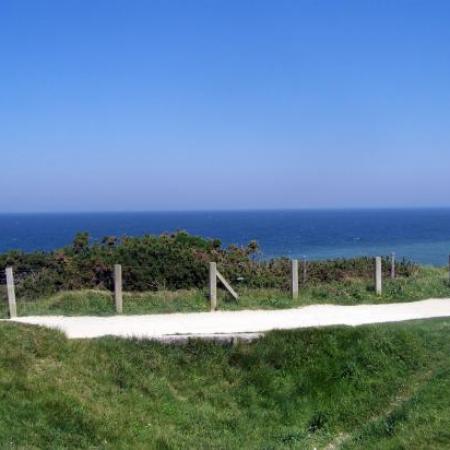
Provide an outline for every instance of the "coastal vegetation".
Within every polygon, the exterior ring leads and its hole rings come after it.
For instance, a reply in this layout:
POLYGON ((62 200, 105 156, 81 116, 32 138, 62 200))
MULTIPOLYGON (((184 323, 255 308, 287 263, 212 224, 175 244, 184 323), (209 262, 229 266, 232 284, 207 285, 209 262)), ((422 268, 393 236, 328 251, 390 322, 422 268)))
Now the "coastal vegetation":
MULTIPOLYGON (((255 342, 224 345, 193 340, 184 345, 166 345, 144 340, 107 337, 90 340, 69 340, 59 331, 0 321, 0 448, 172 449, 185 448, 273 449, 292 448, 338 449, 447 448, 450 444, 450 358, 450 319, 436 319, 387 325, 275 331, 255 342)), ((422 267, 405 260, 397 263, 397 278, 389 279, 389 258, 383 258, 384 284, 382 296, 374 293, 373 260, 366 258, 330 261, 308 261, 306 279, 301 279, 300 296, 292 300, 288 287, 290 264, 288 259, 261 260, 256 242, 244 247, 222 247, 219 241, 202 239, 181 232, 169 235, 91 241, 86 233, 77 235, 71 246, 51 252, 11 252, 0 255, 0 266, 15 268, 19 314, 115 315, 112 287, 112 268, 115 263, 122 264, 124 276, 124 314, 210 310, 207 297, 208 261, 215 261, 240 294, 238 302, 220 290, 219 309, 285 308, 318 303, 358 304, 406 301, 432 297, 450 297, 447 269, 422 267)), ((7 317, 6 299, 0 306, 0 317, 7 317)))
POLYGON ((448 448, 450 444, 450 358, 450 320, 440 319, 388 325, 315 329, 271 333, 255 343, 226 346, 196 341, 183 346, 163 345, 154 342, 113 338, 68 341, 59 331, 8 323, 0 323, 0 444, 2 448, 176 449, 180 448, 277 449, 291 448, 306 449, 398 449, 448 448))
MULTIPOLYGON (((103 315, 114 314, 113 289, 113 265, 119 262, 123 267, 124 299, 124 313, 128 314, 210 310, 207 297, 208 263, 215 260, 220 270, 240 294, 239 302, 230 299, 225 291, 219 291, 219 309, 258 308, 282 308, 321 303, 355 304, 418 300, 427 298, 450 297, 450 288, 447 271, 443 268, 421 267, 409 261, 397 261, 395 281, 389 278, 390 262, 388 257, 383 258, 384 287, 382 296, 375 295, 373 279, 374 263, 372 258, 341 259, 329 261, 307 261, 306 276, 303 280, 303 264, 301 268, 299 299, 292 300, 289 291, 290 260, 286 258, 262 260, 256 241, 243 247, 231 246, 224 248, 218 240, 206 239, 179 232, 160 236, 126 237, 121 238, 107 237, 99 241, 92 241, 87 233, 78 234, 70 246, 50 252, 31 252, 12 251, 0 255, 0 267, 12 266, 14 271, 19 314, 99 314, 103 315)), ((7 317, 6 292, 0 289, 0 317, 7 317)))
MULTIPOLYGON (((72 245, 49 252, 33 252, 11 251, 0 255, 0 267, 12 266, 18 275, 20 283, 19 288, 24 296, 51 293, 64 289, 102 288, 111 289, 113 264, 120 263, 123 267, 123 277, 124 289, 132 291, 142 291, 167 289, 171 290, 206 287, 208 277, 208 262, 215 261, 223 274, 232 282, 237 282, 243 286, 256 288, 283 288, 288 286, 289 262, 287 258, 264 260, 259 257, 259 245, 254 241, 243 247, 232 245, 224 248, 219 240, 207 239, 190 235, 184 231, 160 236, 148 235, 141 237, 106 237, 99 241, 92 241, 87 233, 80 233, 75 236, 72 245)), ((308 261, 308 282, 340 281, 349 278, 368 278, 373 276, 373 261, 368 258, 356 258, 331 261, 308 261)), ((417 265, 404 260, 397 263, 397 272, 399 276, 409 276, 417 272, 417 265)), ((389 264, 385 260, 384 269, 387 276, 389 269, 389 264)))

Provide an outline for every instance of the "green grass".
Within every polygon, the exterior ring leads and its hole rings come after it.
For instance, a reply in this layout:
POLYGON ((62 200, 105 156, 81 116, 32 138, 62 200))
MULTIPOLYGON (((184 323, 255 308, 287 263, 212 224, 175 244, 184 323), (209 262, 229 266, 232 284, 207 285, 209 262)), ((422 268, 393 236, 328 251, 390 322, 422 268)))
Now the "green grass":
MULTIPOLYGON (((289 293, 276 289, 251 289, 235 286, 240 295, 238 303, 223 291, 219 291, 219 309, 231 310, 240 309, 266 309, 289 308, 310 304, 329 303, 349 305, 365 303, 383 303, 409 301, 430 298, 450 297, 450 285, 448 281, 448 272, 444 269, 423 267, 414 275, 408 278, 399 278, 395 280, 385 279, 382 297, 375 294, 372 282, 356 279, 349 279, 343 282, 325 283, 309 286, 301 289, 299 298, 295 301, 291 299, 289 293)), ((18 298, 18 315, 49 314, 81 315, 85 314, 108 315, 114 314, 113 295, 107 291, 83 291, 61 292, 51 297, 28 301, 18 298)), ((209 311, 209 306, 206 290, 194 290, 166 291, 124 294, 124 314, 160 313, 198 311, 209 311)), ((0 317, 7 317, 6 300, 0 307, 0 317)))
POLYGON ((146 341, 106 338, 91 340, 70 341, 57 331, 3 322, 0 326, 0 448, 41 449, 87 448, 96 449, 303 449, 322 448, 371 449, 409 449, 450 448, 450 320, 434 320, 353 328, 343 327, 271 333, 257 342, 230 347, 195 341, 183 346, 166 346, 146 341))

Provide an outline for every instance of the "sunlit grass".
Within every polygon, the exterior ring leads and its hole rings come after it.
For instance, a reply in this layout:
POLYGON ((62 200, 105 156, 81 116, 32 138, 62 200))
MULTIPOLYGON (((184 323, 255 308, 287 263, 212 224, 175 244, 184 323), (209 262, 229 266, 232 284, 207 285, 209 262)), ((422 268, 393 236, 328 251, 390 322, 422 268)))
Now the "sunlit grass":
MULTIPOLYGON (((326 303, 348 305, 368 303, 384 303, 410 301, 431 298, 441 298, 450 297, 450 287, 447 270, 436 268, 421 268, 418 272, 410 277, 384 280, 383 296, 376 295, 371 280, 349 279, 339 282, 301 285, 298 299, 293 300, 289 292, 278 289, 251 289, 240 286, 234 286, 240 295, 239 301, 235 301, 223 290, 219 290, 219 309, 227 310, 248 309, 272 309, 289 308, 313 304, 321 304, 326 303)), ((49 314, 82 315, 110 315, 115 314, 113 293, 103 290, 85 290, 83 291, 66 291, 44 298, 29 300, 18 299, 18 315, 49 314)), ((147 292, 139 293, 124 293, 123 306, 125 314, 134 314, 209 311, 208 290, 192 289, 188 290, 147 292)), ((1 317, 7 317, 7 305, 5 300, 0 311, 1 317)))
POLYGON ((182 346, 166 346, 146 341, 105 338, 94 340, 69 341, 60 333, 36 327, 7 323, 0 323, 0 448, 173 449, 237 449, 328 448, 371 448, 375 449, 420 448, 450 448, 450 357, 450 320, 431 320, 389 325, 326 328, 273 333, 254 343, 227 347, 198 341, 182 346))

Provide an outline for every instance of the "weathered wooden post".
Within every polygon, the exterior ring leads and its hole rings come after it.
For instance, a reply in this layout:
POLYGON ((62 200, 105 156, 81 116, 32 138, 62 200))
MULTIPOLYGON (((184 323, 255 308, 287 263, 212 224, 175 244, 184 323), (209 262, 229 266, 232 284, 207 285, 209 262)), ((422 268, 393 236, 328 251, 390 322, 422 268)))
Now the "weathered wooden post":
POLYGON ((9 308, 9 312, 10 318, 14 318, 17 317, 16 301, 15 292, 13 272, 13 268, 9 267, 5 269, 6 276, 7 288, 7 292, 9 308))
POLYGON ((304 288, 306 286, 307 278, 307 259, 305 255, 303 258, 303 263, 302 278, 302 282, 304 288))
POLYGON ((210 262, 209 267, 209 288, 210 308, 211 312, 215 311, 217 307, 217 264, 214 262, 210 262))
POLYGON ((375 288, 377 296, 382 294, 382 261, 381 257, 376 257, 375 260, 375 288))
POLYGON ((390 276, 391 274, 391 279, 395 279, 396 277, 396 254, 397 253, 393 252, 391 254, 391 269, 390 276))
POLYGON ((291 259, 291 289, 292 299, 297 299, 298 297, 299 284, 298 279, 298 261, 297 259, 293 259, 292 261, 291 259))
POLYGON ((123 311, 123 305, 122 282, 122 266, 119 264, 115 264, 114 267, 114 286, 115 302, 116 312, 120 315, 123 311))

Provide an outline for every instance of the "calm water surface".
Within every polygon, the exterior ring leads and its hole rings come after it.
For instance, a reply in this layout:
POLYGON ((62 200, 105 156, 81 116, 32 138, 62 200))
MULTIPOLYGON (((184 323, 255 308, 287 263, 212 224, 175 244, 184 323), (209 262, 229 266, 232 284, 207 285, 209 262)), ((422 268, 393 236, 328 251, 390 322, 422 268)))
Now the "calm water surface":
POLYGON ((410 210, 337 210, 206 212, 99 213, 69 214, 0 214, 0 252, 12 249, 35 250, 49 250, 69 244, 77 231, 88 231, 95 240, 107 235, 142 235, 148 233, 156 234, 182 229, 196 235, 221 239, 224 244, 244 244, 254 239, 260 243, 264 257, 284 256, 317 259, 366 255, 388 254, 393 250, 401 257, 407 257, 424 264, 443 265, 447 264, 450 251, 450 209, 410 210))

